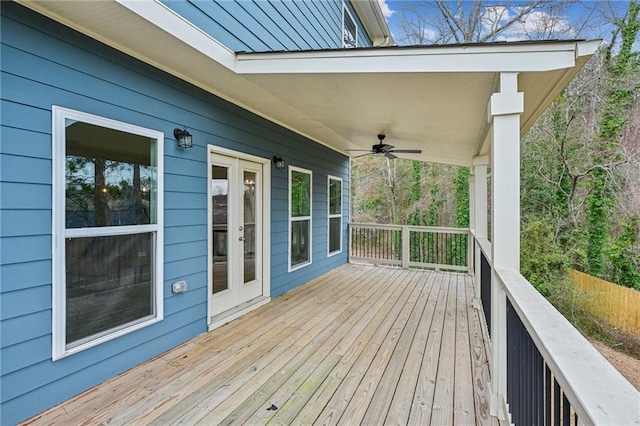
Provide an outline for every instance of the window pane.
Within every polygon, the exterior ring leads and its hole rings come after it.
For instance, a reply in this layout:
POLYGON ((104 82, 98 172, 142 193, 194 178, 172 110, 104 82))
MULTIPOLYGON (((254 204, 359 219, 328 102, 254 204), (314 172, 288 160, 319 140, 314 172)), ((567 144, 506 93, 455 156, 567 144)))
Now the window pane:
POLYGON ((342 205, 341 181, 332 179, 330 179, 329 198, 329 214, 341 214, 342 205))
POLYGON ((338 251, 340 251, 341 247, 341 226, 342 218, 329 218, 329 252, 332 253, 338 251))
POLYGON ((212 289, 213 295, 228 288, 228 225, 228 200, 229 196, 228 189, 229 185, 228 174, 228 168, 219 166, 212 166, 212 174, 213 214, 213 282, 212 289))
POLYGON ((296 171, 292 171, 291 178, 291 213, 292 217, 303 217, 311 215, 310 197, 311 193, 311 175, 307 173, 296 171))
POLYGON ((309 255, 310 251, 309 248, 309 232, 310 228, 309 224, 309 220, 303 220, 299 221, 293 221, 291 224, 291 267, 310 261, 309 255))
POLYGON ((155 139, 77 121, 67 119, 65 133, 66 159, 65 163, 66 217, 66 228, 100 227, 105 226, 134 225, 156 223, 156 206, 157 168, 154 163, 155 139))
POLYGON ((154 236, 153 233, 77 238, 66 238, 66 343, 80 343, 83 339, 106 333, 154 315, 153 254, 154 236))
POLYGON ((343 39, 344 47, 352 48, 357 47, 356 30, 356 26, 354 22, 349 14, 345 9, 343 12, 344 21, 343 24, 343 39))
POLYGON ((243 188, 243 206, 244 226, 243 230, 244 242, 244 279, 243 283, 247 283, 256 279, 255 263, 256 261, 256 222, 257 212, 256 195, 257 173, 249 171, 244 171, 243 188))

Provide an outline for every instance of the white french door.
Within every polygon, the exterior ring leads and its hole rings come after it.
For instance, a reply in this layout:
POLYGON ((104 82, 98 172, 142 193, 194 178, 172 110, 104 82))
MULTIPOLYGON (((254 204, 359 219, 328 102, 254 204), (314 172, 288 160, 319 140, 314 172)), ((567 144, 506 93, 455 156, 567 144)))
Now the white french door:
POLYGON ((209 304, 209 318, 216 317, 263 295, 263 233, 264 181, 263 164, 232 156, 213 153, 210 154, 210 205, 211 224, 209 304))

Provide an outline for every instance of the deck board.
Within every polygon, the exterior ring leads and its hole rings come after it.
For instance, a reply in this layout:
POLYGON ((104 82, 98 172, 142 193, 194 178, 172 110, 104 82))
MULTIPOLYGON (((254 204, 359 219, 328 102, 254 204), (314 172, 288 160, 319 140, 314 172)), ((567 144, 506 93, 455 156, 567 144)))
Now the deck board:
POLYGON ((291 291, 243 317, 188 342, 27 421, 31 425, 100 424, 120 425, 217 424, 497 424, 497 420, 489 416, 486 391, 489 378, 486 336, 480 312, 472 308, 471 277, 464 274, 347 264, 291 291), (278 409, 266 410, 273 404, 278 409))

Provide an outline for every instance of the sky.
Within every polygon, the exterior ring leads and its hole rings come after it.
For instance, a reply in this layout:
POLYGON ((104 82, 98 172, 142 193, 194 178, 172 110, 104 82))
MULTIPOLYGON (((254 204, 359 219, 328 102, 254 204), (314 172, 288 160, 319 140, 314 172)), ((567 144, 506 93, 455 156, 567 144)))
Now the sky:
MULTIPOLYGON (((560 28, 564 30, 562 34, 568 34, 573 38, 600 38, 610 42, 612 28, 607 18, 614 14, 622 18, 630 3, 626 0, 614 0, 610 2, 601 0, 602 1, 581 1, 570 4, 564 8, 557 22, 560 28)), ((397 44, 405 44, 402 40, 403 33, 400 26, 403 15, 409 5, 419 3, 419 0, 378 0, 395 40, 397 44)), ((543 21, 550 16, 543 12, 533 12, 527 16, 525 20, 499 36, 498 41, 513 41, 525 39, 524 30, 531 30, 538 22, 543 21)), ((513 15, 518 5, 524 3, 519 1, 506 2, 494 1, 484 2, 499 7, 507 3, 511 3, 513 7, 507 8, 501 7, 502 17, 506 18, 513 15)), ((429 36, 427 28, 425 35, 429 36)), ((636 48, 640 47, 636 42, 636 48)))

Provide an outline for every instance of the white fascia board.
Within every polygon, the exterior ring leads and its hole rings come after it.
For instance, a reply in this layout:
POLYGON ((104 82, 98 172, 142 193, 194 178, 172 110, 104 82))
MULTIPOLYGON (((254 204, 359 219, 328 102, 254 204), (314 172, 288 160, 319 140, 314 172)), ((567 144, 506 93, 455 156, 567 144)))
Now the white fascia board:
POLYGON ((589 56, 593 55, 599 48, 602 44, 603 40, 601 39, 596 39, 590 40, 585 41, 577 42, 576 53, 576 57, 589 56))
POLYGON ((119 4, 177 38, 186 44, 222 65, 232 71, 235 71, 236 63, 236 54, 218 41, 157 0, 150 1, 128 0, 116 0, 119 4))
POLYGON ((538 72, 575 67, 575 61, 578 48, 576 41, 566 43, 551 43, 514 45, 434 47, 417 48, 345 50, 269 53, 237 54, 237 74, 338 73, 376 73, 451 72, 538 72))

